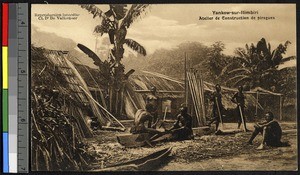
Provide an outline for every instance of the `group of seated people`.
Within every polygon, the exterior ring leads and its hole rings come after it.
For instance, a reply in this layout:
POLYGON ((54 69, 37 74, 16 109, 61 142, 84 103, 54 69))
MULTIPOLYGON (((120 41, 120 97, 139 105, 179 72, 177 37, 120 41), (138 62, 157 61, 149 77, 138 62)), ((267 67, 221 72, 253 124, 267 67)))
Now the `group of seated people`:
MULTIPOLYGON (((134 126, 132 127, 130 132, 134 134, 143 133, 147 133, 155 135, 161 133, 172 133, 172 140, 185 140, 193 138, 192 123, 192 117, 188 113, 188 108, 184 106, 181 107, 176 121, 171 128, 167 129, 164 131, 160 131, 156 129, 156 123, 154 123, 154 119, 153 114, 155 113, 154 106, 148 103, 144 109, 140 109, 136 112, 134 122, 134 126)), ((256 123, 254 126, 254 130, 248 142, 251 145, 255 137, 260 133, 264 136, 263 137, 261 144, 257 149, 263 149, 267 146, 273 146, 277 147, 280 146, 284 146, 285 144, 281 142, 281 138, 282 132, 281 128, 278 122, 274 120, 274 116, 272 112, 267 112, 265 115, 265 120, 260 123, 256 123)))
MULTIPOLYGON (((145 133, 155 134, 162 133, 162 131, 157 130, 156 127, 156 122, 154 123, 153 119, 154 121, 153 113, 155 113, 154 106, 151 104, 146 104, 145 111, 144 109, 140 109, 136 112, 134 121, 134 125, 131 129, 131 133, 145 133)), ((191 139, 193 135, 192 128, 192 117, 188 114, 188 110, 187 107, 181 107, 180 109, 180 113, 178 114, 177 119, 173 126, 170 128, 165 130, 164 132, 172 133, 173 138, 171 139, 174 140, 180 140, 191 139)))

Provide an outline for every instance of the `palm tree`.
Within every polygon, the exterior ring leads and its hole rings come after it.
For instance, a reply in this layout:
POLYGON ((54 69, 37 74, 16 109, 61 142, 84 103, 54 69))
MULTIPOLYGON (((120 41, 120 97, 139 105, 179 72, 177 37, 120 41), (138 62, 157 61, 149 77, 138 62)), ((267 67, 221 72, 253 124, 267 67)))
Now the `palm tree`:
POLYGON ((295 59, 294 56, 283 58, 283 54, 285 54, 287 47, 290 43, 290 41, 286 41, 285 44, 280 44, 275 50, 271 51, 271 47, 270 43, 267 44, 265 39, 263 38, 257 43, 256 47, 253 43, 249 47, 247 43, 245 49, 241 48, 236 48, 236 54, 237 56, 232 63, 227 65, 222 71, 222 76, 228 79, 226 82, 229 85, 235 86, 249 84, 250 88, 254 88, 259 86, 271 90, 275 90, 282 77, 280 73, 282 70, 278 70, 278 66, 290 60, 295 59))
MULTIPOLYGON (((124 74, 124 66, 121 62, 124 52, 124 44, 138 53, 146 56, 146 51, 144 47, 136 41, 130 38, 126 38, 127 30, 130 26, 145 10, 149 5, 147 4, 133 4, 129 9, 126 9, 127 5, 123 4, 113 4, 109 5, 110 9, 108 11, 104 12, 96 6, 92 4, 84 4, 79 6, 85 9, 93 15, 93 18, 99 17, 101 20, 101 24, 97 25, 94 30, 94 34, 100 34, 101 36, 106 33, 109 35, 109 39, 112 47, 111 46, 109 57, 108 59, 110 76, 109 90, 110 102, 110 111, 118 117, 122 112, 122 92, 124 88, 124 83, 130 74, 131 74, 135 71, 131 69, 128 73, 124 74)), ((94 60, 96 65, 98 64, 99 68, 103 68, 101 61, 97 55, 89 53, 91 54, 88 54, 94 60)))

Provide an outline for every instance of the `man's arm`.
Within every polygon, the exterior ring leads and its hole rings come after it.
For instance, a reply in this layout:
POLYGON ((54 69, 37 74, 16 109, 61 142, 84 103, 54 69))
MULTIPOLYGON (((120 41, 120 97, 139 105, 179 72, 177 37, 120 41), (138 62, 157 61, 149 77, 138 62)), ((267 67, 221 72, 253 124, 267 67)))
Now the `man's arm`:
POLYGON ((180 117, 180 113, 177 117, 177 119, 175 123, 173 125, 169 130, 176 129, 179 127, 180 117))
POLYGON ((258 123, 256 124, 260 127, 264 127, 268 126, 273 123, 277 121, 273 120, 269 122, 266 121, 258 123))
POLYGON ((212 103, 215 99, 214 100, 215 96, 214 91, 210 96, 210 100, 212 103))
POLYGON ((237 104, 236 97, 237 97, 237 93, 235 93, 233 97, 231 99, 232 102, 237 104))
POLYGON ((262 125, 261 126, 261 127, 265 127, 270 125, 275 122, 277 121, 273 120, 271 121, 266 123, 262 125))

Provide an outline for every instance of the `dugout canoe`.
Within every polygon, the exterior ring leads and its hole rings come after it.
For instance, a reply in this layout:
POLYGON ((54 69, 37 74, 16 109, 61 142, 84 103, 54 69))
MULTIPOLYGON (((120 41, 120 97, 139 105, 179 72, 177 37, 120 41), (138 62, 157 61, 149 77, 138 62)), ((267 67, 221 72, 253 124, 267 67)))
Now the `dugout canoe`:
POLYGON ((153 134, 146 133, 134 134, 129 133, 127 134, 121 134, 117 135, 117 141, 122 145, 129 148, 147 146, 145 145, 151 146, 156 143, 170 139, 172 136, 172 134, 168 132, 161 132, 163 133, 153 134))
POLYGON ((100 169, 100 171, 131 171, 129 170, 136 171, 151 171, 156 169, 166 164, 171 157, 172 147, 170 147, 155 152, 151 154, 141 158, 133 160, 108 166, 106 167, 108 168, 100 169))
POLYGON ((129 133, 127 134, 121 134, 117 135, 117 141, 122 145, 129 148, 137 147, 141 147, 147 145, 147 141, 153 136, 148 133, 134 134, 129 133))

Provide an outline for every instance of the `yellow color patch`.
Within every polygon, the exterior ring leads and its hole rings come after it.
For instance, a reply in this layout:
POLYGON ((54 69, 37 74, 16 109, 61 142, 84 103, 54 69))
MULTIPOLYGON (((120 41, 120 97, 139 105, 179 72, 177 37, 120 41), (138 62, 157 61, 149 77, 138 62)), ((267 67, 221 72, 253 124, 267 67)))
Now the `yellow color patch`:
POLYGON ((3 89, 8 89, 8 47, 6 46, 2 46, 2 77, 3 75, 2 81, 3 89))

